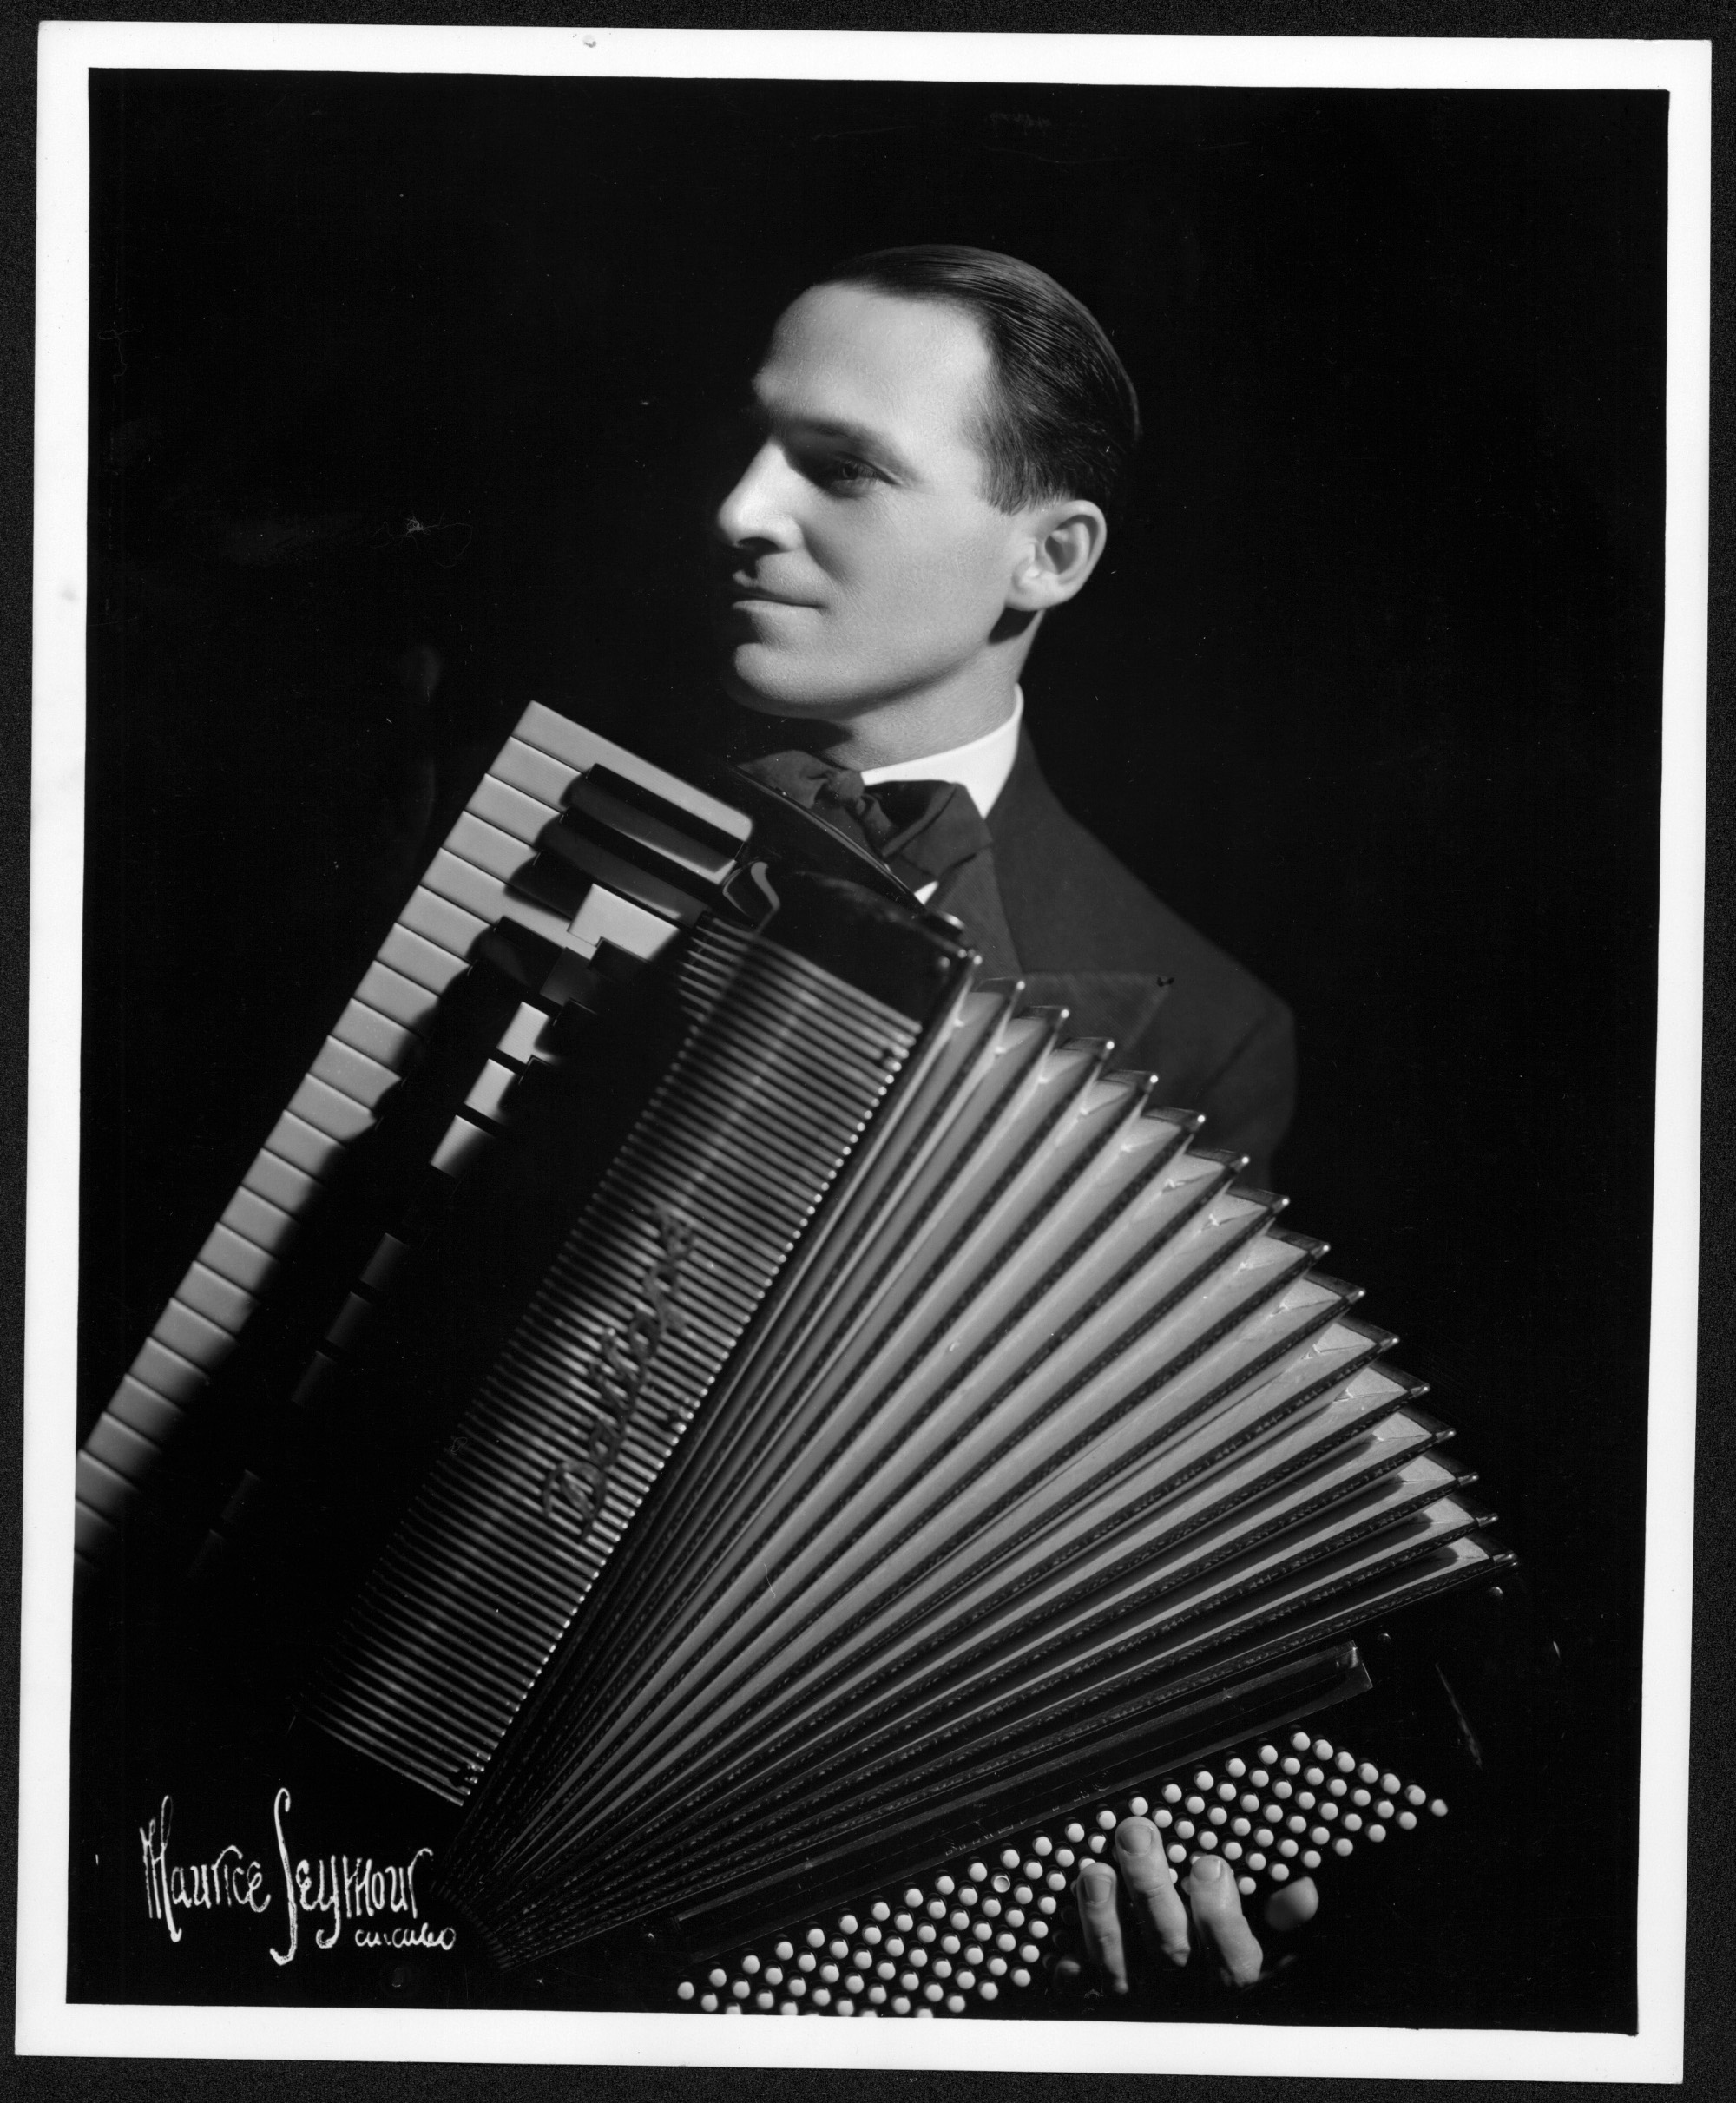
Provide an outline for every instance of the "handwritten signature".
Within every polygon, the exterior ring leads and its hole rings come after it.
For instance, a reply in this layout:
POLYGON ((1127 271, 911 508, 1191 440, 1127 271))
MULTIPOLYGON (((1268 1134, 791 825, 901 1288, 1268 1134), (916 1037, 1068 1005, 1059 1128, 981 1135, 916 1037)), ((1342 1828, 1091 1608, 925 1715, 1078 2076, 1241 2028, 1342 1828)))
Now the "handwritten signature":
POLYGON ((348 1929, 357 1948, 450 1951, 457 1934, 451 1925, 435 1926, 424 1916, 417 1889, 417 1874, 433 1851, 420 1847, 407 1862, 382 1862, 339 1852, 293 1858, 284 1819, 293 1807, 290 1790, 279 1786, 273 1802, 273 1822, 279 1876, 270 1877, 264 1864, 235 1843, 226 1843, 207 1860, 172 1859, 173 1797, 164 1795, 157 1815, 141 1829, 148 1917, 163 1925, 172 1942, 181 1942, 189 1914, 228 1912, 265 1916, 281 1903, 286 1923, 285 1948, 269 1947, 268 1955, 281 1968, 296 1959, 304 1918, 313 1923, 312 1942, 320 1951, 332 1949, 348 1929))

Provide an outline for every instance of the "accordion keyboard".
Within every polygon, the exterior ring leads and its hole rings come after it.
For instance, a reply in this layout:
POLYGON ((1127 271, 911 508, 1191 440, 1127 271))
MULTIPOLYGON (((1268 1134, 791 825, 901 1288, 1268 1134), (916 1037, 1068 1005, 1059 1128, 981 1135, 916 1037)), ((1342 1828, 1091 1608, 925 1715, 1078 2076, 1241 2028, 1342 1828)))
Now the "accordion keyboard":
MULTIPOLYGON (((322 1193, 413 1068, 444 997, 467 969, 479 938, 504 923, 550 943, 558 958, 542 1002, 552 1012, 564 994, 562 970, 588 963, 604 943, 627 959, 648 960, 696 917, 736 864, 752 828, 741 813, 537 703, 526 710, 424 873, 300 1083, 86 1440, 77 1460, 76 1545, 80 1580, 89 1580, 111 1550, 121 1525, 220 1367, 230 1357, 322 1193)), ((491 1059, 434 1156, 435 1167, 457 1174, 490 1134, 498 1098, 515 1068, 491 1059)))
POLYGON ((1443 1798, 1342 1746, 1299 1730, 1279 1745, 1268 1739, 1228 1751, 1213 1763, 1161 1776, 1145 1792, 1088 1803, 975 1855, 898 1880, 837 1911, 794 1920, 785 1930, 733 1949, 679 1981, 674 1997, 681 2008, 707 2014, 918 2017, 1050 2013, 1035 1999, 1045 1985, 1081 1863, 1112 1853, 1112 1834, 1123 1817, 1149 1816, 1162 1832, 1174 1875, 1195 1851, 1219 1850, 1233 1864, 1245 1900, 1417 1828, 1449 1814, 1443 1798))

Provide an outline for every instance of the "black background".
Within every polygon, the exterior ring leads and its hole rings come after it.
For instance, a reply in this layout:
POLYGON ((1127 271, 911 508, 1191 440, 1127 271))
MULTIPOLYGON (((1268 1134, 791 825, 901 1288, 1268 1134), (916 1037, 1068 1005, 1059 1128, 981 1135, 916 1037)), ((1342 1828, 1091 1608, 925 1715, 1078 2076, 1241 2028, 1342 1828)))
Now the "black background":
POLYGON ((1628 1988, 1647 1291, 1660 572, 1664 109, 1658 98, 838 88, 150 76, 99 87, 93 312, 93 584, 82 1323, 87 1410, 99 1405, 297 1076, 408 876, 428 818, 530 695, 556 693, 623 735, 700 716, 704 666, 687 612, 713 431, 779 299, 836 255, 886 240, 961 238, 1024 253, 1080 292, 1116 338, 1146 403, 1150 437, 1136 505, 1087 601, 1044 635, 1027 682, 1033 730, 1061 795, 1161 892, 1291 1000, 1302 1031, 1303 1104, 1278 1179, 1425 1377, 1483 1474, 1565 1666, 1522 1861, 1477 1873, 1534 1882, 1550 1932, 1522 1977, 1509 1922, 1463 1959, 1467 2019, 1620 2023, 1628 1988), (418 648, 444 666, 431 704, 413 690, 418 648))

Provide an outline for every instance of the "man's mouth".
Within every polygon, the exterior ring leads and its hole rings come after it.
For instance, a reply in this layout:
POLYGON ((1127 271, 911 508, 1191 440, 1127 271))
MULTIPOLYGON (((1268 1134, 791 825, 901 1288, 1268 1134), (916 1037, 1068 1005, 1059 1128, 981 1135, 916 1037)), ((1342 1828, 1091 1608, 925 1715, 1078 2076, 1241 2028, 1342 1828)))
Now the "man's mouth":
POLYGON ((737 575, 730 578, 724 595, 732 605, 742 605, 757 603, 799 608, 811 608, 812 603, 773 589, 755 581, 737 575))

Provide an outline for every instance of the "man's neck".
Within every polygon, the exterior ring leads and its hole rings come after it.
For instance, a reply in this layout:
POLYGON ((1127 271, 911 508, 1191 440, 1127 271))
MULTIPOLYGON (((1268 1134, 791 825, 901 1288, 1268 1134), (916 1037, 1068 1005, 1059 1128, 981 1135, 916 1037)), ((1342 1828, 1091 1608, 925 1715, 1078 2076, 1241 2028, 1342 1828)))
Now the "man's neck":
POLYGON ((919 759, 970 744, 1001 727, 1016 712, 1016 679, 1000 685, 911 696, 889 702, 850 720, 825 726, 834 733, 823 743, 824 756, 838 765, 862 771, 919 759))

